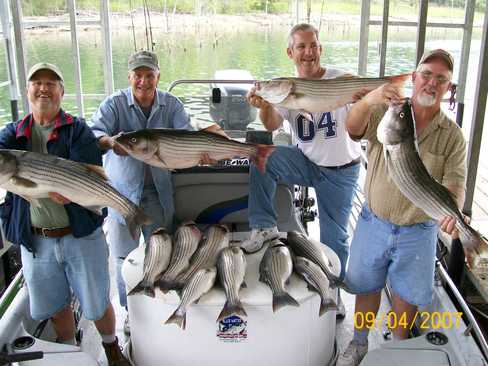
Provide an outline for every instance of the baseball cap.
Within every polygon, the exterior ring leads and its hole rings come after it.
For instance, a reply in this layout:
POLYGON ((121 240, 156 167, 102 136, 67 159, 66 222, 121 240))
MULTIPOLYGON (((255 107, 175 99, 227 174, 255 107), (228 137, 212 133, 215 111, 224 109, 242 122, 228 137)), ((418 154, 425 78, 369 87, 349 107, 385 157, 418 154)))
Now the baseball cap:
POLYGON ((64 81, 63 76, 61 72, 58 67, 53 64, 47 63, 38 63, 34 65, 33 65, 28 72, 27 77, 27 81, 30 81, 32 77, 33 77, 35 73, 41 70, 49 70, 55 74, 58 78, 59 80, 64 81))
POLYGON ((152 52, 148 51, 138 51, 130 56, 128 62, 128 70, 131 71, 136 69, 140 67, 147 67, 155 71, 159 71, 158 59, 156 54, 152 52))
POLYGON ((451 72, 453 71, 454 61, 452 55, 448 52, 442 49, 433 49, 435 50, 428 51, 424 53, 419 62, 419 66, 420 65, 427 62, 433 58, 438 58, 444 61, 448 67, 451 72))

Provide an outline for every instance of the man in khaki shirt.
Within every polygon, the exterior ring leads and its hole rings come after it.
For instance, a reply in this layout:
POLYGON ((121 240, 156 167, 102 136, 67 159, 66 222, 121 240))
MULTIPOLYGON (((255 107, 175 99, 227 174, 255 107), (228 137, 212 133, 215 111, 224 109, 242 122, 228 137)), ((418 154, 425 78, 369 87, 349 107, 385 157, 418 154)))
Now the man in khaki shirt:
MULTIPOLYGON (((409 326, 414 319, 417 307, 429 304, 432 299, 436 241, 439 228, 450 234, 454 232, 455 218, 447 217, 437 223, 415 206, 402 194, 388 175, 382 145, 376 137, 377 127, 390 101, 397 102, 403 99, 398 87, 392 84, 385 84, 369 93, 352 107, 346 122, 349 134, 356 139, 368 139, 368 167, 365 189, 367 198, 356 226, 345 282, 356 294, 355 319, 365 319, 377 314, 380 305, 381 291, 388 279, 393 291, 392 310, 396 313, 397 325, 393 330, 395 339, 405 339, 408 335, 409 326)), ((444 114, 440 107, 441 100, 445 93, 452 88, 453 58, 448 52, 439 49, 424 53, 417 69, 412 75, 413 89, 411 101, 416 127, 420 156, 430 174, 447 188, 456 198, 459 206, 463 205, 466 170, 466 144, 460 128, 444 114)), ((368 329, 365 322, 357 321, 355 325, 354 338, 336 362, 338 366, 357 366, 368 350, 368 329)))

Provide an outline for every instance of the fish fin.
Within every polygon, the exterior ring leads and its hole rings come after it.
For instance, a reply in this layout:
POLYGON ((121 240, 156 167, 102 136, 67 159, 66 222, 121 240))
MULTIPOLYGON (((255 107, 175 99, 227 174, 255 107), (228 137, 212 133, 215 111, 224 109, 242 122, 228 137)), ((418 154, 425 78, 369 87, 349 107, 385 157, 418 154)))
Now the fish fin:
POLYGON ((217 319, 217 322, 221 321, 228 317, 232 315, 246 316, 247 318, 247 314, 243 307, 241 302, 239 301, 235 304, 230 305, 229 301, 226 301, 222 310, 217 319))
POLYGON ((28 179, 15 176, 14 176, 10 178, 10 182, 14 185, 27 188, 35 188, 38 186, 37 183, 34 182, 28 179))
POLYGON ((131 296, 142 292, 145 291, 146 287, 143 285, 143 281, 140 281, 138 284, 127 293, 127 296, 131 296))
POLYGON ((93 172, 100 176, 103 180, 108 181, 109 179, 106 174, 104 168, 101 166, 90 164, 83 163, 85 164, 83 164, 87 169, 88 171, 93 172))
POLYGON ((133 239, 136 240, 139 238, 140 232, 140 227, 143 225, 147 225, 152 223, 152 219, 145 214, 143 210, 140 207, 136 206, 131 212, 125 219, 128 229, 133 239))
POLYGON ((390 81, 392 83, 404 83, 411 75, 411 73, 405 73, 407 74, 402 74, 390 76, 386 77, 386 79, 390 81))
POLYGON ((342 75, 341 75, 332 79, 337 80, 352 80, 360 78, 358 77, 360 76, 356 75, 350 73, 346 73, 342 75))
POLYGON ((321 301, 319 311, 319 316, 321 316, 326 312, 330 310, 337 310, 337 304, 332 300, 327 298, 325 299, 321 299, 321 301))
POLYGON ((250 158, 256 165, 258 169, 261 173, 265 173, 266 164, 269 156, 272 154, 275 149, 275 145, 269 145, 257 144, 256 147, 256 151, 250 158))
POLYGON ((241 284, 240 288, 247 288, 248 287, 245 281, 244 280, 241 284))
POLYGON ((273 312, 275 312, 287 305, 299 307, 299 303, 290 295, 286 292, 284 292, 277 294, 273 294, 272 304, 273 312))
POLYGON ((177 311, 180 309, 178 309, 166 320, 165 324, 172 324, 170 323, 177 324, 181 329, 185 330, 186 326, 186 313, 181 314, 177 311))
POLYGON ((145 287, 144 292, 145 295, 153 298, 155 297, 155 292, 154 287, 145 287))
POLYGON ((167 293, 172 289, 172 284, 170 281, 164 280, 158 280, 155 285, 158 286, 161 291, 166 294, 167 293))

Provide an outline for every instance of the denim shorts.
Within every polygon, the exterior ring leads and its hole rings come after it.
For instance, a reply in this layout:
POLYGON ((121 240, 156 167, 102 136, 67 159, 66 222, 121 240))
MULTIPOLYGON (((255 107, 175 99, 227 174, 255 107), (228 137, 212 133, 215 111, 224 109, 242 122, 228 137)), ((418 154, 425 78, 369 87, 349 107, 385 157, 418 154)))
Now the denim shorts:
POLYGON ((108 266, 108 249, 102 229, 100 227, 91 234, 81 238, 75 238, 71 235, 67 235, 61 238, 49 238, 33 235, 34 255, 21 245, 21 251, 24 277, 27 285, 30 299, 30 309, 32 318, 36 320, 48 319, 71 303, 71 291, 78 298, 85 318, 92 320, 98 320, 103 316, 110 302, 110 295, 109 290, 110 282, 108 266))
POLYGON ((347 269, 346 282, 353 292, 357 294, 366 294, 380 291, 385 286, 387 279, 394 293, 407 302, 414 305, 421 306, 430 304, 432 300, 436 242, 438 230, 438 225, 434 220, 412 225, 395 225, 374 215, 364 203, 356 228, 351 246, 350 255, 347 269))

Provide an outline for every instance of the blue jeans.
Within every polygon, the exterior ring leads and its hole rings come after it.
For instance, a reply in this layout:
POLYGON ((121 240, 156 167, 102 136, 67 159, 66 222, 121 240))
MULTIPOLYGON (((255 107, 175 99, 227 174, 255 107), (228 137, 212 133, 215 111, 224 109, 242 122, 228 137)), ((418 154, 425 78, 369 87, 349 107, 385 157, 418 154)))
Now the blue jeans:
POLYGON ((373 214, 366 203, 364 205, 356 227, 351 247, 351 253, 347 269, 346 282, 350 289, 357 294, 368 294, 380 291, 385 285, 388 279, 394 293, 410 304, 420 306, 428 305, 432 299, 435 258, 436 243, 438 230, 436 222, 432 220, 418 224, 398 226, 373 214))
POLYGON ((277 182, 311 187, 315 189, 319 213, 320 233, 320 241, 330 247, 339 257, 341 264, 341 280, 344 276, 349 251, 347 227, 360 168, 360 164, 341 169, 321 167, 310 161, 297 147, 287 146, 277 146, 275 151, 271 154, 267 162, 265 174, 260 173, 254 165, 251 166, 249 203, 249 222, 251 229, 276 227, 277 215, 273 203, 277 182))
MULTIPOLYGON (((127 226, 119 223, 116 219, 108 217, 106 221, 107 233, 107 241, 110 247, 110 254, 115 258, 116 272, 116 279, 120 304, 123 308, 127 306, 127 301, 125 284, 121 272, 123 262, 127 255, 139 245, 139 241, 133 239, 128 230, 127 226)), ((157 192, 153 186, 149 188, 145 187, 142 194, 140 205, 146 214, 152 219, 153 223, 142 227, 142 233, 146 242, 153 232, 160 227, 164 227, 165 220, 157 192)))
POLYGON ((91 234, 81 238, 75 238, 71 235, 67 235, 61 238, 49 238, 33 235, 33 246, 36 250, 35 256, 21 245, 21 252, 24 277, 26 281, 30 300, 30 309, 32 318, 38 320, 48 319, 69 304, 71 300, 71 288, 80 303, 85 317, 90 320, 98 320, 103 316, 110 302, 109 286, 110 282, 108 267, 108 249, 102 229, 99 227, 91 234))

